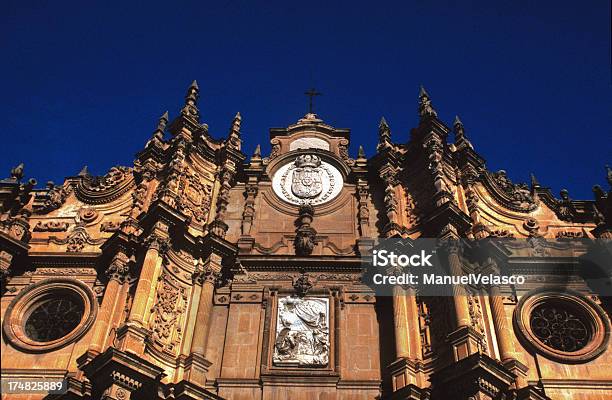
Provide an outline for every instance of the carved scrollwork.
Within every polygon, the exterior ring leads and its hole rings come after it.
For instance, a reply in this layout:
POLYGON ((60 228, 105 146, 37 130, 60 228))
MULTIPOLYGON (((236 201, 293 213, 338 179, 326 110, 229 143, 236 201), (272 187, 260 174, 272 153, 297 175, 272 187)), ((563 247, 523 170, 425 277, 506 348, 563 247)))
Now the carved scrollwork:
POLYGON ((560 231, 555 235, 556 239, 576 239, 585 238, 586 236, 584 232, 582 231, 560 231))
POLYGON ((514 233, 506 229, 489 229, 489 235, 490 237, 503 238, 515 238, 514 233))
POLYGON ((110 169, 108 173, 100 177, 92 177, 88 175, 84 176, 77 184, 75 189, 75 193, 78 199, 88 204, 100 204, 107 203, 116 199, 127 191, 131 187, 135 184, 133 173, 131 168, 119 166, 115 166, 110 169))
POLYGON ((50 221, 44 222, 39 220, 35 226, 34 225, 33 231, 38 232, 62 232, 67 231, 68 228, 70 223, 58 221, 50 221))
POLYGON ((350 157, 348 151, 348 146, 349 142, 348 139, 342 138, 338 144, 338 148, 340 156, 347 164, 347 165, 351 166, 355 164, 355 160, 350 157))
POLYGON ((66 245, 66 252, 81 252, 86 245, 98 245, 102 244, 106 240, 102 238, 93 239, 88 233, 85 228, 77 226, 70 234, 70 235, 63 239, 59 239, 55 237, 50 237, 49 240, 50 242, 55 244, 66 245))
POLYGON ((96 220, 99 214, 96 210, 90 207, 82 207, 78 212, 76 217, 77 223, 86 225, 96 220))
POLYGON ((280 153, 280 142, 278 138, 273 138, 270 143, 271 143, 272 147, 270 156, 268 158, 270 161, 277 157, 280 153))

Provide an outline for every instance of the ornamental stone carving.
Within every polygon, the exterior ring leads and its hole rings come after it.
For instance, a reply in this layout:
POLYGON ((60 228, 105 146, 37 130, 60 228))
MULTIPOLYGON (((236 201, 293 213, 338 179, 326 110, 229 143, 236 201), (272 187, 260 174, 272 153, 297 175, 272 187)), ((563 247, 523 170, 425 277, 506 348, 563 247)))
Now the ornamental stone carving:
POLYGON ((63 239, 58 239, 55 237, 50 237, 50 242, 55 244, 66 245, 66 252, 71 252, 76 253, 80 252, 84 249, 86 245, 96 246, 102 244, 105 239, 99 238, 100 239, 95 239, 91 237, 84 227, 78 226, 70 233, 70 235, 63 239))
POLYGON ((182 325, 183 315, 186 308, 187 298, 187 293, 185 288, 179 285, 178 281, 164 272, 160 277, 160 283, 157 289, 156 302, 152 310, 151 323, 153 345, 159 349, 168 351, 174 353, 181 341, 182 335, 182 325))
POLYGON ((316 230, 311 225, 314 215, 314 209, 310 204, 300 206, 299 215, 297 222, 297 226, 295 241, 294 243, 296 255, 307 256, 311 254, 316 244, 316 230))
POLYGON ((87 174, 82 176, 82 178, 76 186, 75 195, 82 201, 88 204, 98 204, 107 203, 114 200, 126 192, 135 183, 131 168, 119 166, 115 166, 110 169, 108 173, 100 177, 93 177, 87 174))
POLYGON ((329 298, 300 298, 288 296, 278 300, 278 307, 276 333, 273 360, 274 365, 281 366, 322 367, 328 365, 330 348, 329 339, 329 298))
POLYGON ((58 221, 50 221, 44 222, 39 220, 35 226, 34 225, 33 231, 38 232, 62 232, 67 231, 68 228, 70 223, 58 221))
POLYGON ((536 209, 536 202, 528 186, 523 183, 514 184, 507 176, 505 170, 500 170, 496 173, 487 173, 491 183, 489 186, 490 192, 505 206, 515 211, 527 212, 536 209))
POLYGON ((304 154, 297 157, 293 163, 288 163, 279 168, 273 176, 273 188, 276 194, 282 199, 292 204, 298 205, 307 203, 314 205, 326 203, 336 197, 341 191, 343 180, 341 173, 332 165, 322 160, 316 155, 304 154))
POLYGON ((124 283, 129 277, 129 264, 130 258, 125 254, 120 252, 115 255, 109 266, 105 272, 109 280, 116 280, 120 283, 124 283))
POLYGON ((42 205, 37 207, 36 206, 36 211, 42 213, 47 213, 61 207, 72 190, 72 187, 69 185, 61 185, 57 186, 51 180, 47 184, 47 193, 45 194, 37 195, 37 198, 42 198, 42 205))

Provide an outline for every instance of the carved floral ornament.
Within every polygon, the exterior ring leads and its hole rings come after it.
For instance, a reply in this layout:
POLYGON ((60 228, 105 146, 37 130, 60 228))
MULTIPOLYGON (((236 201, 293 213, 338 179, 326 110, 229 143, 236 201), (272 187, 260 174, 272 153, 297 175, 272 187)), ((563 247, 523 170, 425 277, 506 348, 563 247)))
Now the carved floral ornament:
POLYGON ((76 279, 64 277, 44 279, 22 290, 10 304, 6 311, 3 326, 5 336, 12 345, 23 350, 35 352, 46 352, 62 347, 77 340, 87 332, 95 320, 98 307, 95 294, 87 285, 76 279))
POLYGON ((540 288, 524 295, 515 309, 514 316, 514 325, 519 337, 524 345, 552 360, 565 363, 580 363, 587 362, 597 357, 604 352, 610 339, 610 322, 604 310, 594 302, 576 292, 563 288, 540 288))
POLYGON ((338 169, 315 154, 302 154, 281 166, 274 174, 272 180, 273 189, 277 196, 289 203, 294 205, 307 204, 305 203, 314 205, 327 203, 336 197, 341 191, 343 184, 343 180, 342 175, 338 169))

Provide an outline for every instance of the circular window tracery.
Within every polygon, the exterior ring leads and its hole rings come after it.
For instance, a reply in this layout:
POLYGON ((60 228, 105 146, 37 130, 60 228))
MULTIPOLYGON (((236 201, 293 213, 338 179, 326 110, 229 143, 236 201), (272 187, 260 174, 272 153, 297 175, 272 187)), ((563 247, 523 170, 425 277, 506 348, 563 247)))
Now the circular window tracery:
POLYGON ((30 339, 40 342, 48 342, 62 338, 74 330, 80 322, 83 316, 84 306, 80 300, 71 295, 64 297, 59 297, 58 293, 43 301, 33 308, 30 314, 26 319, 24 326, 25 333, 30 339))
POLYGON ((585 347, 590 339, 591 335, 591 330, 583 315, 573 310, 569 309, 562 304, 541 304, 533 309, 530 318, 530 326, 534 334, 542 343, 560 351, 573 352, 577 351, 585 347))
POLYGON ((576 292, 561 288, 542 288, 531 292, 522 297, 517 306, 514 313, 514 324, 519 337, 525 346, 553 360, 568 363, 576 363, 589 361, 600 355, 606 349, 610 334, 610 323, 605 313, 600 306, 576 292))
POLYGON ((39 352, 57 349, 78 339, 91 327, 97 312, 97 304, 94 293, 88 286, 79 280, 67 278, 49 278, 41 281, 23 290, 11 303, 7 309, 3 326, 7 339, 15 346, 24 350, 39 352))

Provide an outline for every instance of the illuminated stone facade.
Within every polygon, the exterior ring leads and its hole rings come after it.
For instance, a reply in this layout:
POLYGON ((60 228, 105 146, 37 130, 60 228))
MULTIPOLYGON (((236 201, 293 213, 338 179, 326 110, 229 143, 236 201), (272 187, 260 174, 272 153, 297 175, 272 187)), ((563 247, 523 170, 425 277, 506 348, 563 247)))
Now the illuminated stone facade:
MULTIPOLYGON (((225 138, 213 139, 196 106, 200 90, 193 82, 178 116, 170 123, 166 112, 132 167, 113 167, 105 176, 91 176, 86 169, 60 183, 37 189, 35 180, 26 181, 22 164, 0 183, 0 264, 2 275, 2 377, 67 377, 69 392, 48 398, 78 399, 434 399, 607 399, 612 398, 612 353, 609 342, 609 299, 599 295, 578 279, 573 286, 587 295, 528 287, 516 291, 472 289, 465 296, 421 298, 411 288, 399 289, 395 297, 378 297, 360 281, 362 259, 380 237, 467 239, 476 244, 488 237, 520 238, 480 267, 495 272, 502 263, 522 268, 525 256, 538 256, 541 263, 558 262, 554 248, 537 239, 604 238, 583 252, 605 252, 612 236, 612 193, 596 187, 596 201, 574 201, 564 190, 558 199, 533 178, 530 185, 512 183, 503 171, 491 172, 470 143, 459 118, 450 129, 437 116, 428 94, 422 89, 418 101, 419 125, 404 139, 393 138, 384 118, 378 127, 379 142, 374 156, 367 160, 361 147, 355 159, 348 153, 349 130, 333 128, 311 113, 289 127, 270 129, 271 154, 261 154, 259 146, 249 160, 241 150, 241 117, 237 113, 225 138), (557 317, 571 332, 571 341, 541 328, 557 317)), ((445 253, 450 267, 460 271, 466 266, 463 249, 450 241, 445 253)))

